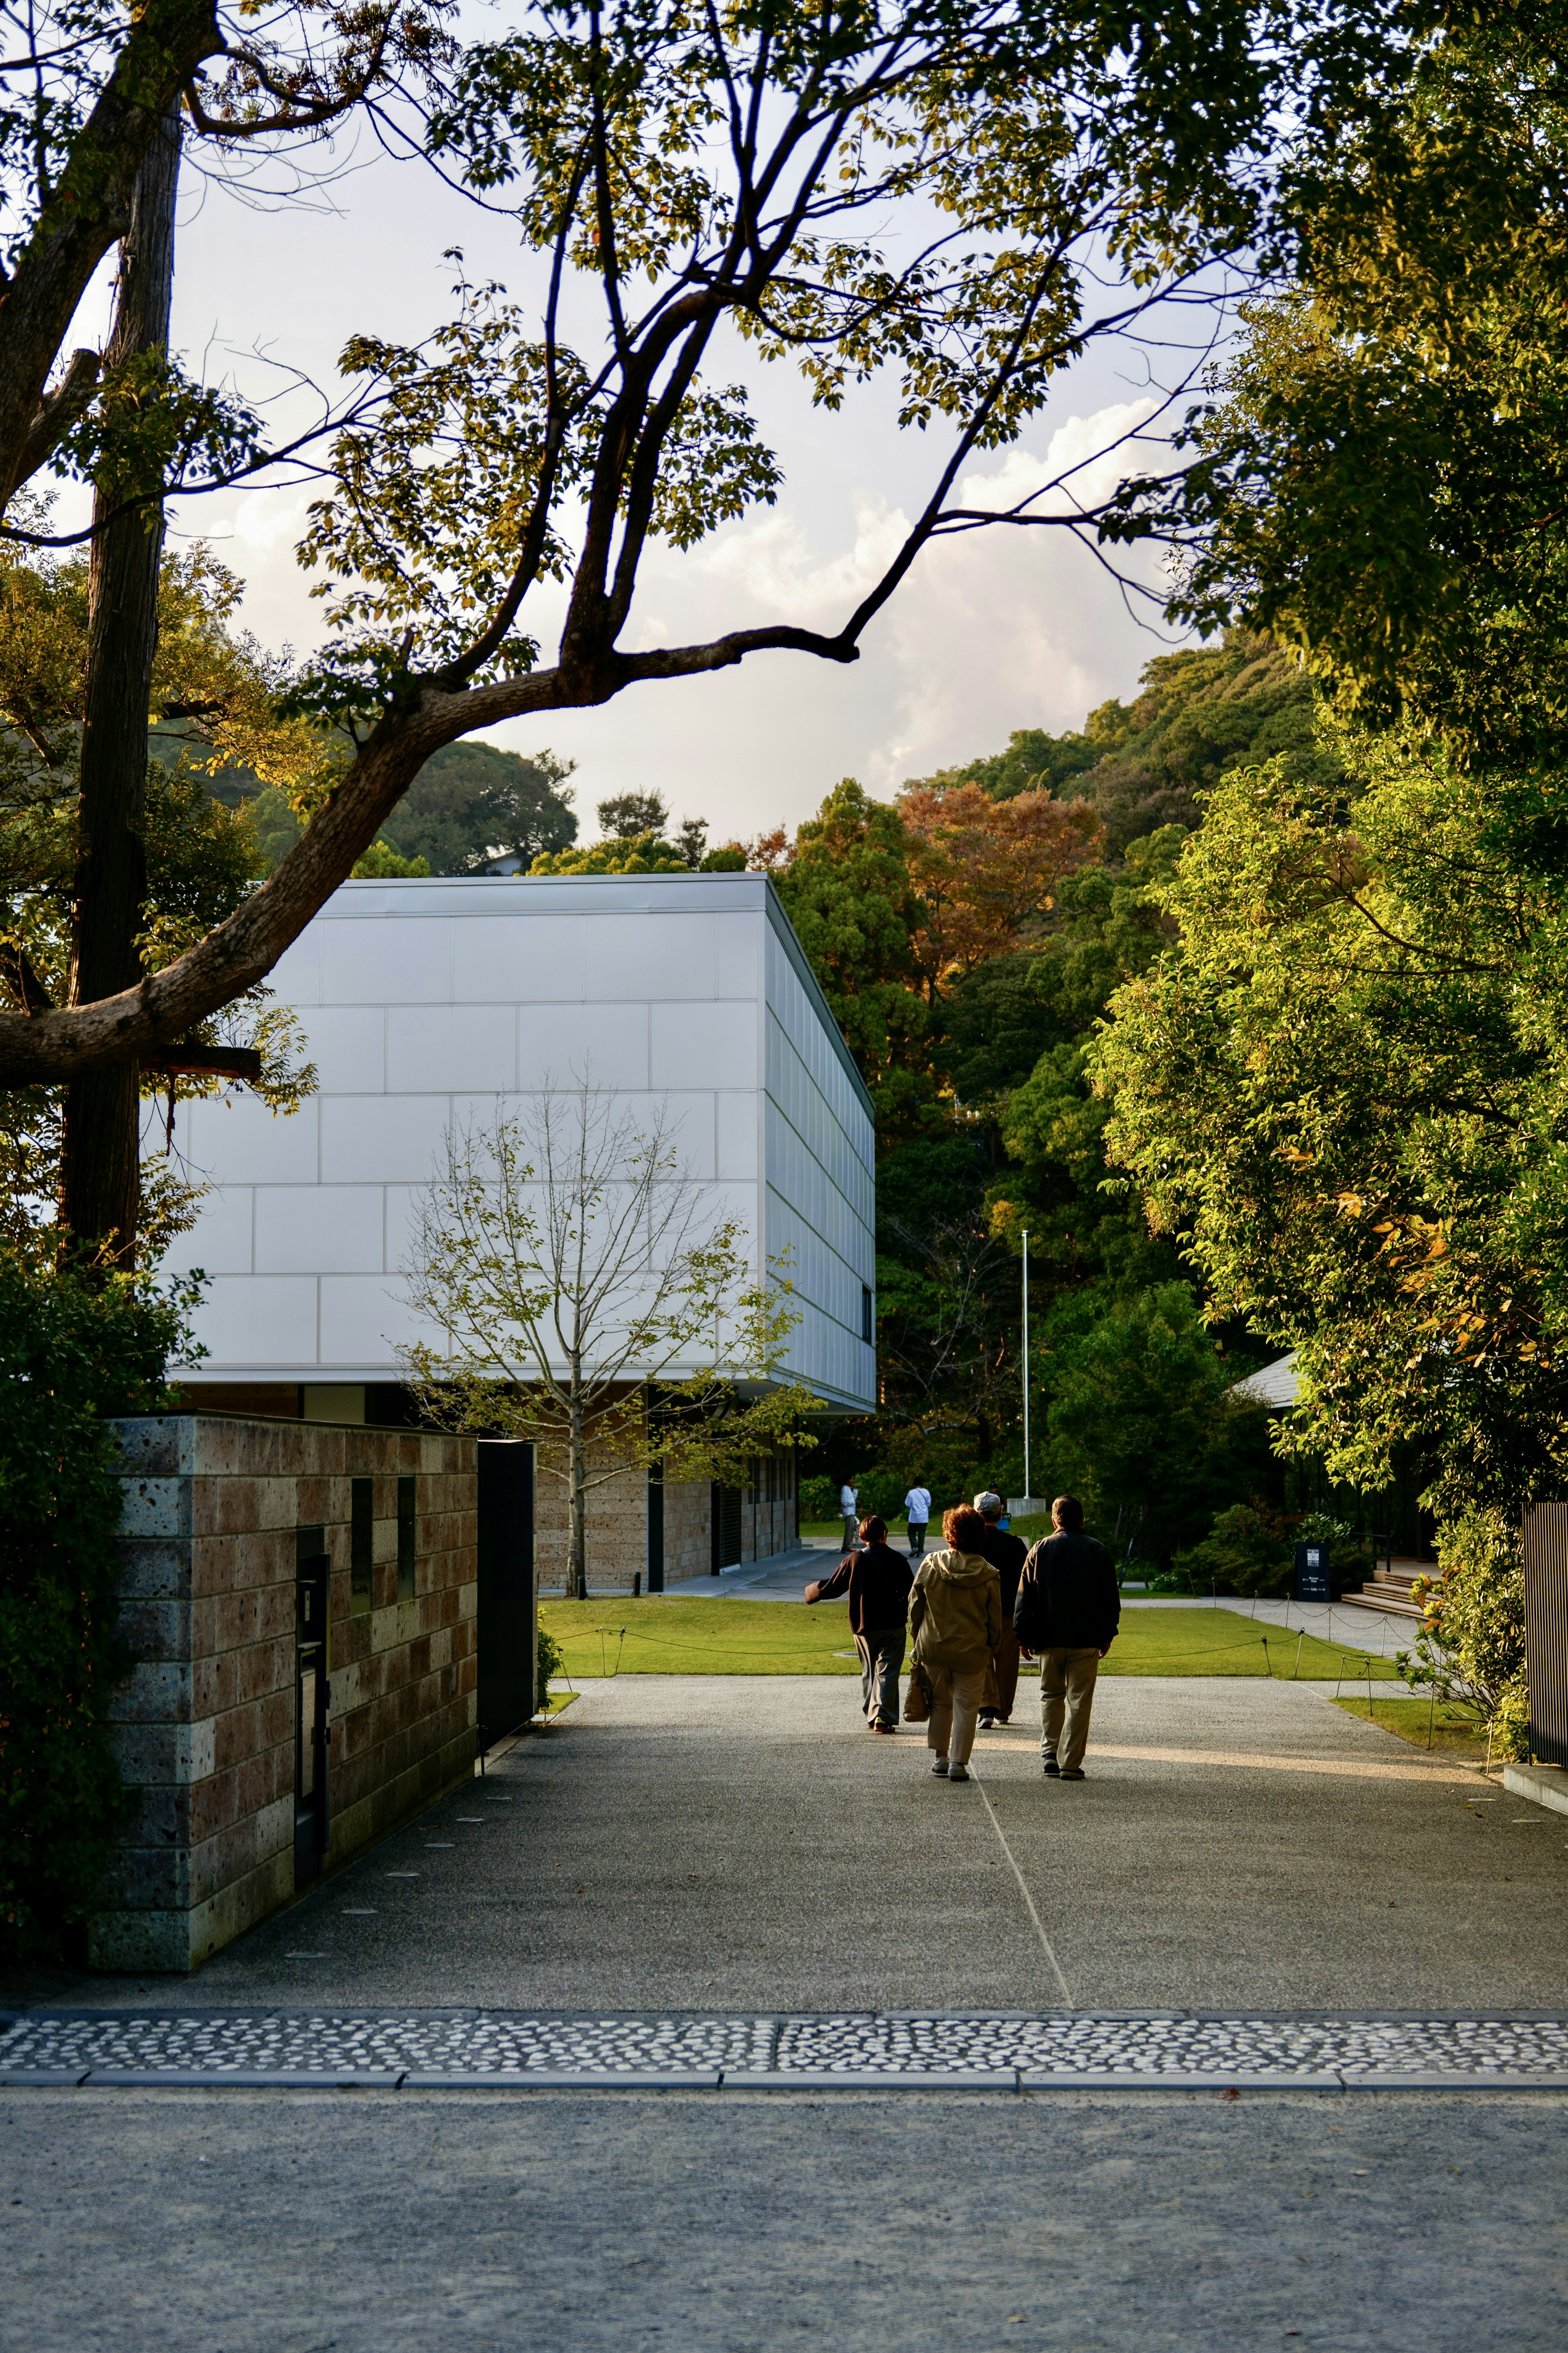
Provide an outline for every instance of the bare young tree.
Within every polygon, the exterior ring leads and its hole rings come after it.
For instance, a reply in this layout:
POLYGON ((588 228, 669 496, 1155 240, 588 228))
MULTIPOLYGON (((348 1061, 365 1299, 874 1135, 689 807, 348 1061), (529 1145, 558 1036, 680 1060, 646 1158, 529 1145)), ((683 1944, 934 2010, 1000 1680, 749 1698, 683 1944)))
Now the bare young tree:
POLYGON ((801 1320, 784 1266, 754 1270, 742 1221, 721 1213, 716 1189, 687 1171, 667 1106, 644 1122, 585 1078, 568 1089, 550 1082, 520 1113, 446 1134, 443 1164, 423 1197, 405 1272, 411 1303, 446 1336, 398 1350, 404 1372, 426 1414, 445 1427, 526 1438, 540 1447, 540 1470, 564 1483, 571 1515, 567 1590, 581 1599, 587 1593, 585 1499, 595 1487, 662 1459, 671 1478, 740 1477, 757 1454, 800 1434, 818 1403, 806 1385, 780 1378, 790 1334, 801 1320))

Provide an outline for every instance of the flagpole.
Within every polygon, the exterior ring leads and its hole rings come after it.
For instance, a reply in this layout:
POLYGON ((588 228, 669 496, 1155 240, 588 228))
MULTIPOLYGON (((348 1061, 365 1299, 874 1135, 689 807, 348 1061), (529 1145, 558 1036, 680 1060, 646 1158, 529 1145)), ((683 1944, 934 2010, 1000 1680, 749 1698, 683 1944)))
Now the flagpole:
POLYGON ((1032 1494, 1030 1473, 1030 1431, 1028 1360, 1028 1230, 1024 1229, 1022 1238, 1023 1249, 1022 1292, 1022 1343, 1024 1459, 1024 1491, 1026 1504, 1032 1494))

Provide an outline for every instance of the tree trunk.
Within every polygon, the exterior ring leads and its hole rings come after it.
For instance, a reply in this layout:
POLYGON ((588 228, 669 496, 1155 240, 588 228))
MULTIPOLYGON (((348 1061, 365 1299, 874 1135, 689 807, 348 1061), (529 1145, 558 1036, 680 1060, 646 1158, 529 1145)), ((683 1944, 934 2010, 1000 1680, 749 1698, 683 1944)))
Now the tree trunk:
POLYGON ((585 1442, 583 1410, 578 1395, 577 1368, 574 1365, 569 1427, 570 1533, 568 1578, 569 1592, 579 1600, 587 1599, 585 1567, 585 1442))
MULTIPOLYGON (((146 893, 144 827, 149 709, 164 522, 161 506, 139 507, 105 522, 92 542, 87 676, 79 777, 79 837, 68 1003, 78 1007, 134 987, 142 974, 136 946, 146 893)), ((140 1202, 139 1066, 132 1060, 88 1071, 70 1081, 66 1092, 59 1213, 63 1246, 124 1268, 133 1262, 140 1202)), ((122 242, 115 317, 104 364, 110 370, 136 354, 167 348, 182 120, 177 99, 167 112, 137 176, 128 231, 122 242)), ((114 504, 114 492, 100 488, 94 521, 100 522, 114 504)))

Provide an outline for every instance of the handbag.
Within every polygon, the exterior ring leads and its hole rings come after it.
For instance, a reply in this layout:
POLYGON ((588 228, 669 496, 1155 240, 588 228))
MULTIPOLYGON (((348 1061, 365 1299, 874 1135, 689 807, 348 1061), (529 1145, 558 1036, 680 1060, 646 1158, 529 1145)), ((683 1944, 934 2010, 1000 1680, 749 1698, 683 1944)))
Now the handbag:
POLYGON ((903 1710, 904 1722, 911 1725, 926 1723, 930 1719, 934 1695, 925 1668, 918 1661, 911 1665, 903 1710))

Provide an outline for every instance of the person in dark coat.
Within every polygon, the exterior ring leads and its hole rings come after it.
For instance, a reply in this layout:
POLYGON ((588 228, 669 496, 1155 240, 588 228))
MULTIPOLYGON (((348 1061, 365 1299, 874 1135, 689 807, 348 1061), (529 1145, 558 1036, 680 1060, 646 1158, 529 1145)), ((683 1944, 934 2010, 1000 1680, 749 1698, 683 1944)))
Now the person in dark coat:
POLYGON ((1042 1755, 1046 1776, 1077 1781, 1085 1778, 1082 1768, 1099 1663, 1107 1653, 1120 1625, 1120 1599, 1114 1567, 1106 1547, 1084 1533, 1082 1505, 1074 1497, 1060 1496, 1052 1504, 1053 1535, 1037 1542, 1028 1553, 1019 1582, 1014 1613, 1015 1627, 1023 1650, 1041 1661, 1042 1755))
POLYGON ((998 1569, 1003 1616, 1003 1637, 995 1657, 993 1682, 978 1718, 979 1729, 989 1729, 996 1722, 1006 1724, 1010 1720, 1018 1678, 1021 1652, 1013 1620, 1017 1590, 1028 1548, 1022 1539, 999 1526, 1004 1511, 1003 1497, 993 1490, 975 1495, 973 1507, 984 1524, 986 1533, 977 1547, 998 1569))
POLYGON ((908 1604, 913 1576, 907 1557, 888 1546, 885 1521, 874 1515, 860 1521, 861 1547, 847 1553, 830 1577, 806 1586, 804 1598, 807 1605, 847 1595, 849 1624, 861 1662, 863 1704, 869 1732, 893 1734, 900 1719, 900 1676, 904 1658, 908 1604))

